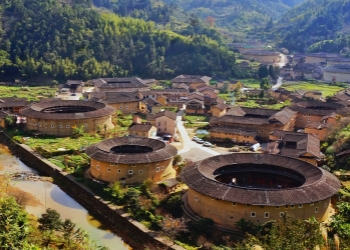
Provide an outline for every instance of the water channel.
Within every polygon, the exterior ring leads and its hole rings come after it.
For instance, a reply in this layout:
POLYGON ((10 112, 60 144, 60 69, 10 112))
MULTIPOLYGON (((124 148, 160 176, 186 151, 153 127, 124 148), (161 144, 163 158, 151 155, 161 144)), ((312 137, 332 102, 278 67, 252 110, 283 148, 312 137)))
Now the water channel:
MULTIPOLYGON (((99 221, 88 213, 88 211, 53 183, 41 181, 32 181, 21 180, 17 181, 13 181, 13 186, 25 192, 30 194, 31 200, 25 207, 25 210, 29 213, 39 217, 49 208, 53 209, 60 213, 63 219, 69 219, 83 229, 88 232, 91 239, 95 241, 98 245, 107 247, 111 250, 127 250, 131 249, 121 238, 114 234, 99 221)), ((25 171, 37 173, 35 170, 28 167, 17 158, 13 156, 6 146, 0 144, 0 174, 12 173, 25 171)))

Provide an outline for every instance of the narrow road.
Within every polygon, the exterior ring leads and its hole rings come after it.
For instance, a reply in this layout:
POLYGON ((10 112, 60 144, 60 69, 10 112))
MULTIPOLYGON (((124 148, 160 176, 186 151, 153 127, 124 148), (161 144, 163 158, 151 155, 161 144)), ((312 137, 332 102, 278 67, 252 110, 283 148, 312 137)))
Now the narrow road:
POLYGON ((180 154, 184 159, 188 159, 194 161, 196 161, 204 159, 212 156, 219 155, 219 153, 209 148, 205 147, 201 144, 199 144, 191 140, 183 124, 182 117, 184 110, 180 110, 177 114, 177 127, 178 131, 180 134, 182 139, 183 149, 179 150, 178 154, 180 154))

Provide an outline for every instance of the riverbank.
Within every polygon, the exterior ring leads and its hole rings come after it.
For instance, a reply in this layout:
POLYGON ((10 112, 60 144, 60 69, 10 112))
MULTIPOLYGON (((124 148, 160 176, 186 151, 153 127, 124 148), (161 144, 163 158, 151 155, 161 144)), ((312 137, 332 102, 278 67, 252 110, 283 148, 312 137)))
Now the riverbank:
POLYGON ((39 155, 26 145, 13 142, 5 133, 1 133, 0 135, 2 142, 8 146, 25 164, 53 178, 55 183, 83 206, 92 214, 108 225, 114 233, 118 235, 134 249, 143 249, 147 248, 152 249, 182 249, 182 248, 159 237, 158 233, 149 230, 140 223, 134 220, 116 206, 109 204, 96 195, 90 190, 76 181, 73 176, 63 171, 59 168, 39 155))

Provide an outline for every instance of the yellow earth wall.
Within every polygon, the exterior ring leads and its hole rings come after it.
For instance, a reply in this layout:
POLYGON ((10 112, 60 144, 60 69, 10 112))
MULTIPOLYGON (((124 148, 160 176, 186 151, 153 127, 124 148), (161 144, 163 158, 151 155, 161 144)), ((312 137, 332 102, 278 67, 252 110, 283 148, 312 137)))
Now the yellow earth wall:
POLYGON ((172 164, 172 158, 167 160, 156 162, 149 163, 131 164, 118 164, 100 161, 90 158, 90 174, 96 179, 108 182, 112 182, 119 181, 122 177, 126 178, 125 184, 136 184, 141 183, 148 178, 156 182, 160 181, 165 178, 173 171, 172 164), (132 172, 130 175, 130 170, 132 172))
POLYGON ((258 206, 235 203, 215 199, 197 192, 191 189, 189 189, 187 193, 187 201, 192 210, 200 216, 213 219, 217 223, 224 226, 234 227, 236 222, 243 218, 251 221, 257 224, 266 222, 272 220, 276 220, 280 218, 280 213, 285 212, 299 219, 307 219, 313 217, 320 221, 327 219, 329 212, 330 198, 313 204, 306 204, 291 206, 283 206, 279 207, 273 206, 258 206))

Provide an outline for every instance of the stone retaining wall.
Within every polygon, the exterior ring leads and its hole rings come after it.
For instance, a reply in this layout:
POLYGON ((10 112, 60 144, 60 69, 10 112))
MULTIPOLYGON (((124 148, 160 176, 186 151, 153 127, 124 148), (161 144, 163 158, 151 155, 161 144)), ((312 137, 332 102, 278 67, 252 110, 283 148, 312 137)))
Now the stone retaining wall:
POLYGON ((63 190, 83 206, 93 215, 108 225, 113 232, 119 236, 129 245, 134 249, 172 249, 179 250, 184 248, 167 241, 163 238, 158 237, 157 232, 148 230, 145 226, 129 217, 126 213, 115 206, 109 204, 86 187, 74 180, 74 177, 67 173, 38 154, 26 145, 16 143, 4 133, 0 133, 1 143, 6 144, 17 157, 27 165, 53 178, 54 178, 56 184, 60 186, 63 190))

